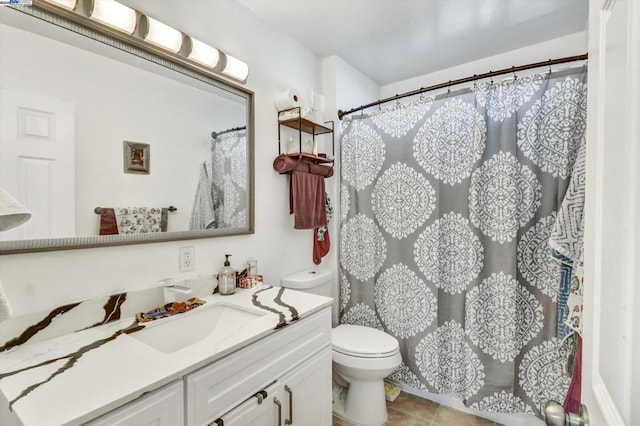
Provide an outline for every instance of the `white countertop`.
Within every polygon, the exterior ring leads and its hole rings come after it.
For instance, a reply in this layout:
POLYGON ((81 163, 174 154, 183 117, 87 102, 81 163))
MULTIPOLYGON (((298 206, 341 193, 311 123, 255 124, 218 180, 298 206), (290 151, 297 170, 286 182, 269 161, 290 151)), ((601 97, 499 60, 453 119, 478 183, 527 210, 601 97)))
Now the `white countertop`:
POLYGON ((151 327, 160 325, 161 321, 176 320, 216 304, 226 304, 265 313, 243 324, 229 324, 229 327, 237 327, 230 336, 222 338, 211 335, 173 353, 163 353, 122 332, 134 323, 135 318, 127 318, 41 342, 21 345, 0 353, 0 397, 5 400, 0 405, 0 419, 16 416, 25 425, 78 425, 106 413, 142 395, 223 357, 276 331, 276 326, 283 320, 290 323, 293 311, 285 305, 292 305, 301 319, 330 305, 333 299, 285 289, 278 304, 276 297, 281 288, 275 287, 256 293, 258 305, 252 303, 252 294, 241 290, 230 296, 211 295, 205 298, 206 304, 192 311, 173 317, 153 321, 151 327), (14 401, 11 416, 7 412, 8 401, 14 401))

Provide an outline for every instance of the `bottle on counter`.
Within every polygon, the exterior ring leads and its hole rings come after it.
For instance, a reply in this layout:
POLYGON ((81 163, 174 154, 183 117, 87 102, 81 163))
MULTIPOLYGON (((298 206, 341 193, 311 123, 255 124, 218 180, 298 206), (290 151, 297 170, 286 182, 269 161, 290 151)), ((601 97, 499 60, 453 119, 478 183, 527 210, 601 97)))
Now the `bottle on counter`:
POLYGON ((236 273, 234 269, 230 266, 229 257, 232 255, 226 254, 223 268, 220 271, 218 275, 218 290, 219 294, 224 295, 230 295, 235 293, 236 285, 236 273))

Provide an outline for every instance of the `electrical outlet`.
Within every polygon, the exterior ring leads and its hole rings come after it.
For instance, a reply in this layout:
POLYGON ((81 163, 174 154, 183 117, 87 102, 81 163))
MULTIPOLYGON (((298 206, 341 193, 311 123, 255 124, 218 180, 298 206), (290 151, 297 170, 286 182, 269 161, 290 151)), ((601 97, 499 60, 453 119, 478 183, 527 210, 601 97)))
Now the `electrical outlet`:
POLYGON ((195 269, 195 250, 193 246, 188 246, 186 247, 181 247, 179 254, 179 268, 180 272, 191 271, 195 269))

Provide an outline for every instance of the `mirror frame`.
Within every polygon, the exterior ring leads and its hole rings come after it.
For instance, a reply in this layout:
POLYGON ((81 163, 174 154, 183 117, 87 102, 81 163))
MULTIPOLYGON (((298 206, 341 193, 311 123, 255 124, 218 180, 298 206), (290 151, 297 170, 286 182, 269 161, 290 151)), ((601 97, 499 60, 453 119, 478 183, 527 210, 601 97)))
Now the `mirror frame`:
POLYGON ((0 255, 79 249, 150 243, 255 234, 255 195, 254 146, 255 140, 254 117, 254 92, 233 83, 219 76, 210 70, 177 55, 148 44, 69 11, 48 4, 40 0, 33 0, 32 6, 6 6, 13 9, 49 23, 147 60, 161 66, 245 98, 247 102, 246 131, 247 144, 248 192, 249 214, 247 228, 239 228, 190 231, 182 231, 148 234, 99 235, 40 239, 0 241, 0 255))

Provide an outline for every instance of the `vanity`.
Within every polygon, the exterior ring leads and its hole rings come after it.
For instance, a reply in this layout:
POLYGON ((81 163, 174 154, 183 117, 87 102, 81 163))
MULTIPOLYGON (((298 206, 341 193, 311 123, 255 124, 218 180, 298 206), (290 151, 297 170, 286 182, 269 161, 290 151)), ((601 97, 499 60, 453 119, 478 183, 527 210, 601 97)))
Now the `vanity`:
POLYGON ((147 424, 170 425, 331 425, 331 299, 276 287, 267 287, 252 294, 241 290, 231 296, 210 295, 205 298, 205 304, 186 313, 141 324, 129 317, 46 340, 14 346, 0 353, 0 422, 3 426, 20 425, 136 425, 147 424))

